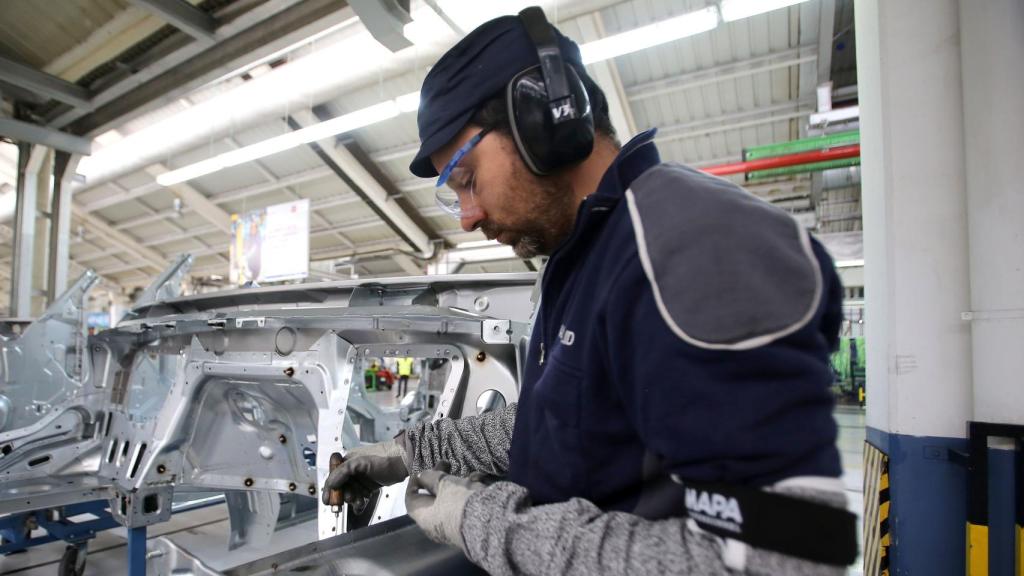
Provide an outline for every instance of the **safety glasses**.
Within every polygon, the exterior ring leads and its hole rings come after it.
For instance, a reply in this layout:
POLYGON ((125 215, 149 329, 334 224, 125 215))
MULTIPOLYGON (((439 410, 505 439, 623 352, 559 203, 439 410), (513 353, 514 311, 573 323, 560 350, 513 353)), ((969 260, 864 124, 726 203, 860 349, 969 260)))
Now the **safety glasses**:
POLYGON ((465 213, 477 206, 474 191, 475 175, 473 171, 459 164, 463 160, 491 129, 487 128, 476 134, 461 147, 456 152, 440 173, 435 186, 435 198, 438 205, 444 212, 457 219, 461 219, 465 213))

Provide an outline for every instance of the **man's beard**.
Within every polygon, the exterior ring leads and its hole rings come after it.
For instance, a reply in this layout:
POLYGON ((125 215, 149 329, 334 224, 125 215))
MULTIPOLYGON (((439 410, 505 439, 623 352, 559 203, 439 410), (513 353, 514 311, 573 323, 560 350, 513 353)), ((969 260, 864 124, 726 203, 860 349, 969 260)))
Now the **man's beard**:
POLYGON ((515 235, 509 242, 518 258, 529 259, 541 255, 550 255, 565 239, 571 231, 577 208, 569 178, 555 176, 539 177, 530 173, 521 162, 512 181, 517 186, 511 191, 525 216, 514 221, 503 223, 487 221, 480 227, 488 237, 494 238, 503 233, 515 235))
POLYGON ((542 253, 543 247, 540 240, 531 236, 522 236, 513 246, 513 251, 519 258, 526 259, 534 258, 542 253))

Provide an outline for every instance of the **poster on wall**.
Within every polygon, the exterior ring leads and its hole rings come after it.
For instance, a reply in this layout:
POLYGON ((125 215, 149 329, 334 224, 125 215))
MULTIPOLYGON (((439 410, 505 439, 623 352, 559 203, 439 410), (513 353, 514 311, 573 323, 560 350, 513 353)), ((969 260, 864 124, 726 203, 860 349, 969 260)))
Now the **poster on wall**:
POLYGON ((251 282, 261 283, 306 278, 309 270, 309 199, 275 205, 241 214, 232 215, 232 242, 230 248, 230 282, 241 287, 251 282))

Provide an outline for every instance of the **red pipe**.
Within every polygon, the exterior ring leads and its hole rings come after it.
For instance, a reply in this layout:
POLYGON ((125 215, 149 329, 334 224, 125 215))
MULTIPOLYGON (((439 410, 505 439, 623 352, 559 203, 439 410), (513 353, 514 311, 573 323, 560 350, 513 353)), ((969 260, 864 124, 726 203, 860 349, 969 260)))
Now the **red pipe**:
POLYGON ((814 163, 818 162, 851 158, 860 156, 860 144, 853 144, 824 150, 805 152, 769 158, 738 162, 706 167, 700 170, 715 175, 724 175, 751 172, 755 171, 814 163))

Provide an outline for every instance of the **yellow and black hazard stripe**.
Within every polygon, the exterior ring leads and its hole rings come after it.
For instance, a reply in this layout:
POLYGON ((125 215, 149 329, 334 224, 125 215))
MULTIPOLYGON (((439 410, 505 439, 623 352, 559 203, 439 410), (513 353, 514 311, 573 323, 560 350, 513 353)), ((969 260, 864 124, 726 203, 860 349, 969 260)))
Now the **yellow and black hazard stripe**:
POLYGON ((890 510, 889 462, 888 457, 882 459, 882 469, 880 477, 879 492, 879 525, 880 547, 880 572, 881 576, 889 576, 890 572, 889 566, 890 560, 889 549, 891 545, 890 524, 889 518, 890 510))
POLYGON ((873 445, 866 442, 864 453, 864 514, 863 531, 864 553, 864 576, 889 576, 890 548, 891 543, 889 519, 890 509, 889 470, 889 459, 884 453, 873 445))

